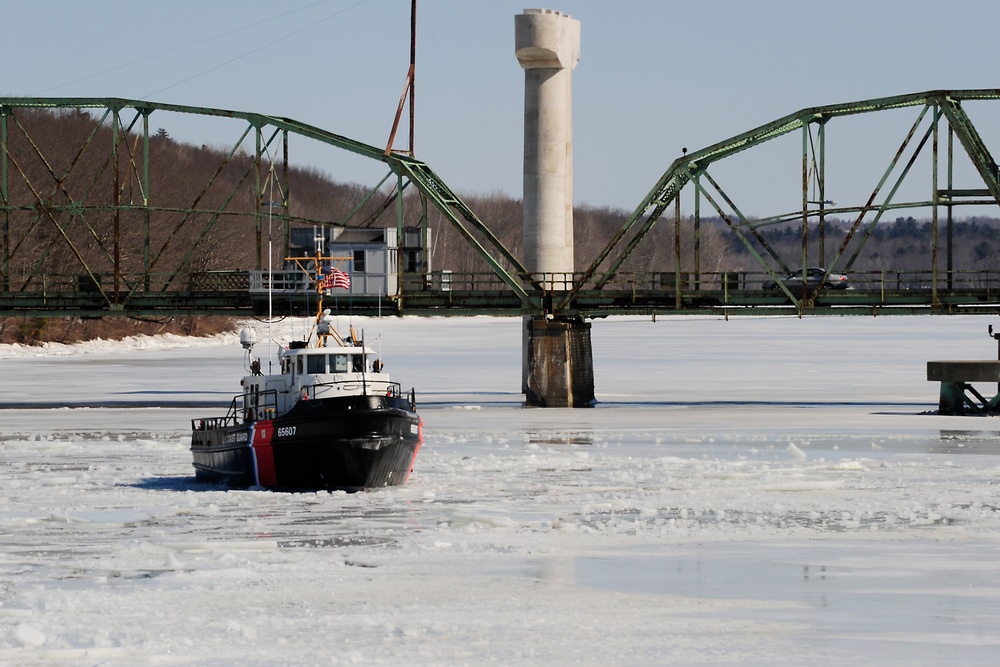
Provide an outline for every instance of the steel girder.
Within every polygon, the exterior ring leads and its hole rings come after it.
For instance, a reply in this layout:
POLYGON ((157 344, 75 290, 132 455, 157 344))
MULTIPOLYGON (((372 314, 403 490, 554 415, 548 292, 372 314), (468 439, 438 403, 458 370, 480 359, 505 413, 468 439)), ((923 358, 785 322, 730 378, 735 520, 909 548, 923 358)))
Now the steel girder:
MULTIPOLYGON (((675 159, 654 186, 576 281, 573 288, 558 304, 559 309, 569 308, 578 294, 591 286, 599 288, 611 281, 623 264, 646 237, 673 200, 676 204, 679 219, 679 199, 682 189, 693 182, 698 196, 706 196, 719 215, 761 265, 776 279, 775 271, 758 253, 746 236, 753 236, 776 262, 780 271, 788 268, 755 230, 763 224, 787 221, 801 217, 805 234, 808 217, 815 214, 808 210, 805 192, 810 148, 813 156, 812 166, 821 174, 825 151, 825 127, 831 119, 909 107, 919 107, 934 109, 934 127, 926 133, 920 147, 925 144, 932 131, 937 136, 936 121, 943 115, 984 181, 988 195, 995 203, 1000 203, 1000 179, 996 162, 960 104, 965 101, 1000 100, 1000 89, 971 89, 967 90, 940 90, 823 106, 805 108, 749 131, 675 159), (803 132, 803 210, 751 224, 722 190, 708 175, 708 168, 715 163, 797 130, 803 132), (703 178, 708 179, 738 217, 735 222, 699 182, 703 178), (819 127, 819 149, 815 146, 810 128, 813 124, 819 127)), ((864 206, 856 209, 838 209, 838 212, 855 211, 859 214, 847 240, 856 232, 866 214, 873 209, 880 214, 895 207, 890 196, 881 204, 874 203, 881 188, 900 159, 920 120, 918 119, 871 198, 864 206)), ((825 214, 825 198, 821 197, 819 215, 821 222, 825 214)), ((928 201, 920 204, 932 204, 938 201, 937 191, 928 201)), ((905 174, 893 185, 892 193, 897 189, 905 174)), ((788 297, 797 300, 796 296, 783 287, 788 297)), ((843 246, 837 253, 837 259, 845 251, 843 246)), ((919 147, 907 166, 911 166, 919 147)), ((825 185, 820 175, 821 192, 825 185)))
MULTIPOLYGON (((390 176, 395 176, 397 205, 403 189, 412 185, 420 192, 424 210, 428 200, 486 262, 517 299, 523 313, 539 313, 546 304, 558 313, 574 315, 577 296, 607 285, 673 202, 676 210, 676 239, 680 238, 680 194, 692 183, 697 217, 703 197, 771 275, 787 268, 758 230, 764 225, 802 219, 804 236, 809 218, 833 212, 858 214, 847 238, 835 254, 834 265, 847 251, 847 242, 858 232, 867 240, 881 214, 914 204, 894 202, 893 197, 920 150, 930 143, 937 156, 939 119, 948 121, 948 188, 938 189, 935 160, 934 193, 921 205, 935 206, 952 206, 959 197, 979 197, 967 203, 1000 202, 1000 178, 994 158, 962 106, 963 101, 1000 100, 1000 89, 942 90, 833 105, 806 108, 675 160, 571 287, 554 303, 546 302, 541 284, 428 165, 407 155, 390 152, 290 119, 262 114, 114 98, 0 98, 0 289, 10 291, 12 262, 25 239, 12 234, 11 215, 33 216, 29 229, 47 228, 50 238, 39 252, 38 266, 62 244, 112 310, 124 310, 133 290, 158 279, 171 286, 191 261, 193 249, 226 217, 230 198, 210 205, 202 201, 221 173, 233 163, 243 140, 252 134, 256 147, 252 165, 239 174, 239 183, 254 183, 258 269, 262 255, 261 240, 266 188, 277 188, 282 225, 291 222, 335 224, 341 221, 298 220, 288 213, 288 135, 317 141, 385 165, 389 173, 372 192, 372 196, 390 176), (822 195, 826 125, 835 118, 909 107, 922 107, 918 118, 866 204, 827 210, 822 196, 818 211, 809 210, 805 189, 808 172, 817 172, 822 195), (150 153, 149 116, 158 111, 230 118, 245 121, 246 128, 216 172, 186 206, 158 209, 150 192, 150 153), (709 173, 710 165, 795 131, 802 131, 803 210, 751 222, 709 173), (32 108, 98 110, 94 129, 67 168, 58 171, 46 161, 43 151, 27 137, 34 158, 49 173, 45 189, 28 181, 33 200, 28 206, 10 201, 12 179, 25 173, 7 147, 15 134, 28 135, 18 123, 19 111, 32 108), (70 192, 64 183, 81 161, 103 123, 112 127, 111 150, 81 190, 70 192), (122 242, 122 216, 139 214, 145 221, 141 276, 122 271, 123 253, 135 253, 122 242), (955 190, 950 180, 951 138, 956 136, 985 184, 984 189, 955 190), (102 259, 113 266, 113 285, 103 285, 68 234, 73 224, 84 231, 102 259), (178 237, 188 219, 199 218, 201 230, 175 263, 164 270, 166 246, 189 241, 178 237), (162 246, 150 244, 150 212, 167 211, 177 216, 162 246), (94 201, 99 179, 107 175, 113 184, 111 202, 102 204, 94 201), (102 236, 90 221, 98 213, 112 216, 112 234, 102 236), (282 152, 285 174, 275 174, 272 150, 282 152), (929 112, 932 126, 921 133, 919 125, 929 112), (918 145, 907 162, 904 154, 913 140, 918 145), (890 174, 901 164, 903 173, 893 181, 890 174), (864 219, 871 213, 876 217, 862 230, 864 219), (137 190, 126 199, 126 190, 137 190)), ((677 304, 681 303, 680 280, 676 280, 677 304)), ((786 289, 786 295, 798 304, 798 297, 786 289)))
POLYGON ((169 288, 191 260, 193 252, 223 217, 233 214, 229 207, 236 194, 235 188, 219 203, 206 206, 203 201, 224 171, 231 168, 243 142, 253 133, 256 148, 252 163, 239 177, 237 187, 254 180, 258 270, 262 266, 262 220, 274 216, 284 225, 287 248, 287 224, 292 221, 332 224, 340 221, 298 220, 288 214, 288 135, 298 135, 385 164, 397 181, 395 197, 412 184, 484 259, 519 300, 526 312, 539 308, 538 285, 521 263, 428 165, 414 158, 381 149, 292 119, 255 113, 116 98, 0 98, 0 288, 10 291, 12 262, 28 234, 43 226, 55 230, 55 237, 37 262, 36 273, 61 239, 79 265, 76 269, 100 292, 111 310, 123 310, 134 288, 143 283, 148 291, 152 276, 164 273, 165 252, 171 248, 182 256, 167 268, 163 289, 169 288), (185 207, 158 207, 149 193, 149 168, 150 150, 149 117, 157 111, 245 120, 246 128, 200 192, 185 207), (57 173, 27 131, 18 124, 18 113, 27 109, 67 110, 97 110, 93 129, 66 170, 57 173), (128 276, 122 267, 121 213, 125 212, 145 214, 146 227, 144 239, 142 277, 128 276), (85 151, 94 151, 99 128, 111 124, 111 148, 85 188, 71 193, 63 185, 85 151), (87 227, 104 260, 113 267, 113 286, 102 285, 97 272, 78 250, 66 231, 72 224, 87 227), (12 124, 31 148, 32 160, 45 164, 47 192, 39 189, 18 162, 21 158, 9 150, 12 124), (150 246, 149 221, 151 211, 164 211, 177 215, 177 221, 166 233, 166 240, 157 248, 150 246), (87 219, 98 211, 113 216, 112 238, 102 238, 87 219), (34 219, 19 239, 12 236, 11 215, 16 211, 34 211, 34 219), (11 178, 17 175, 31 193, 30 204, 10 201, 11 178), (112 201, 97 201, 96 183, 110 171, 112 184, 112 201), (263 209, 276 203, 264 201, 266 186, 273 190, 276 185, 281 211, 277 214, 263 209), (139 189, 139 201, 122 202, 121 195, 126 183, 139 189), (284 174, 278 175, 274 171, 276 143, 282 147, 284 174), (201 218, 201 228, 192 242, 188 220, 201 218), (177 238, 183 227, 187 238, 177 238))

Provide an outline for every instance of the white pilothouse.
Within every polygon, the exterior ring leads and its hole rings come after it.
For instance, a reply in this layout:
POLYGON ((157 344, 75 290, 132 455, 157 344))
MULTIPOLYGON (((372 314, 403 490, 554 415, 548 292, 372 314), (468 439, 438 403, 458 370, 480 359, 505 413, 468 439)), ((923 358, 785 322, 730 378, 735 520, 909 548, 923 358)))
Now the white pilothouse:
MULTIPOLYGON (((261 374, 259 360, 250 358, 251 375, 242 378, 243 394, 243 408, 256 419, 271 419, 285 414, 300 401, 373 394, 400 397, 400 384, 392 382, 376 352, 355 340, 356 334, 351 326, 351 336, 346 339, 341 338, 332 324, 333 318, 326 309, 315 327, 317 339, 314 347, 309 347, 307 341, 293 341, 279 351, 278 358, 280 370, 278 374, 261 374)), ((239 340, 250 356, 255 342, 253 329, 243 329, 239 340)))

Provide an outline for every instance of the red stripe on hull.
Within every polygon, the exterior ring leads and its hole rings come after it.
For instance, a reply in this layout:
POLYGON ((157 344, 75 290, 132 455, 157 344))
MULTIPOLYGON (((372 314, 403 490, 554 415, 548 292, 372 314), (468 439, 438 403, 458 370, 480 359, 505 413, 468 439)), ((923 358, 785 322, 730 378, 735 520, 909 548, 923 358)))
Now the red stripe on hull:
POLYGON ((277 477, 273 449, 271 444, 274 430, 272 420, 262 420, 254 424, 251 439, 251 445, 253 454, 256 482, 258 486, 267 487, 277 486, 277 477))
POLYGON ((418 422, 418 438, 409 466, 408 470, 403 481, 404 485, 408 481, 409 477, 413 470, 416 458, 423 441, 423 437, 422 433, 423 429, 423 421, 421 417, 418 422))

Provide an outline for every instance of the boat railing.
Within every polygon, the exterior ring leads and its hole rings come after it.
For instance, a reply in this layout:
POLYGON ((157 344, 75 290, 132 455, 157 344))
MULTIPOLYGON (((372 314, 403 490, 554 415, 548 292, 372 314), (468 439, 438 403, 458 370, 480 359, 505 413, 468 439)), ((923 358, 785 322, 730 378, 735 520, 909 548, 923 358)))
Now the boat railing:
POLYGON ((208 431, 226 427, 235 424, 228 414, 226 417, 218 417, 200 418, 192 419, 192 430, 197 431, 208 431))
POLYGON ((225 416, 192 419, 192 429, 196 431, 211 430, 250 423, 265 419, 273 418, 276 414, 277 402, 277 393, 274 389, 246 394, 237 394, 232 400, 225 416))
POLYGON ((262 420, 271 419, 277 416, 277 391, 272 389, 259 391, 238 395, 234 399, 232 409, 235 413, 235 418, 239 419, 242 415, 242 423, 251 423, 262 420))
POLYGON ((397 398, 402 396, 400 383, 394 381, 353 378, 349 380, 338 380, 327 382, 320 382, 302 387, 303 398, 310 400, 323 397, 328 394, 328 390, 335 389, 344 392, 348 395, 356 393, 363 395, 384 395, 397 398))

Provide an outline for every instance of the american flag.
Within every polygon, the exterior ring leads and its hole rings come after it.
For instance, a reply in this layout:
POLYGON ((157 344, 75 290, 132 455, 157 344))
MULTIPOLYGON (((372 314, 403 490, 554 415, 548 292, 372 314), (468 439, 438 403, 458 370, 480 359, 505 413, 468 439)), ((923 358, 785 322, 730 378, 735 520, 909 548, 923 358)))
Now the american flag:
POLYGON ((351 281, 348 273, 329 266, 324 266, 322 270, 324 277, 322 281, 322 288, 326 289, 341 288, 346 290, 350 290, 351 281))

